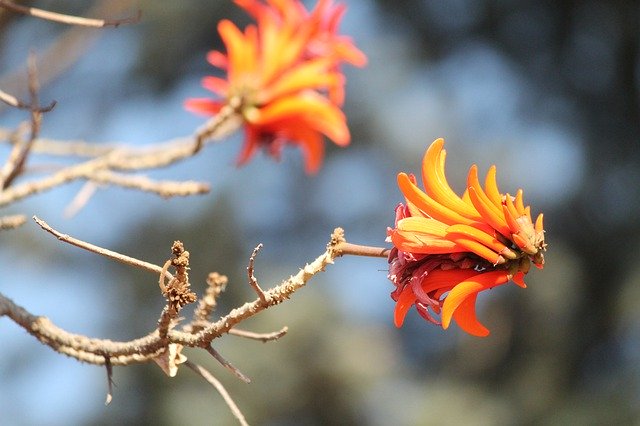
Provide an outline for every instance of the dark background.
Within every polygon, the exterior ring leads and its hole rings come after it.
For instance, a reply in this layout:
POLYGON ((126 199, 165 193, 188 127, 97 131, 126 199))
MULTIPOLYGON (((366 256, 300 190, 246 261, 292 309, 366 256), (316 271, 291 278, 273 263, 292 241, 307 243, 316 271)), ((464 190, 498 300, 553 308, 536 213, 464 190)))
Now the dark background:
MULTIPOLYGON (((206 148, 196 159, 151 175, 164 178, 208 180, 213 192, 205 197, 166 201, 120 189, 102 189, 78 215, 68 220, 62 213, 82 184, 71 185, 1 211, 39 215, 65 233, 162 265, 174 239, 182 239, 192 255, 192 283, 200 294, 208 271, 216 270, 231 277, 218 314, 254 297, 244 277, 248 257, 256 243, 266 243, 257 261, 257 274, 264 288, 277 283, 320 254, 334 226, 344 227, 351 242, 381 246, 400 196, 394 180, 398 171, 419 172, 422 152, 435 137, 447 138, 449 179, 461 191, 469 164, 477 162, 482 170, 496 163, 501 191, 513 193, 521 186, 534 214, 544 211, 549 246, 546 270, 529 273, 526 291, 509 285, 480 296, 479 317, 493 333, 485 340, 467 336, 454 327, 445 332, 410 313, 403 329, 393 329, 391 291, 382 259, 343 258, 285 303, 249 321, 244 327, 267 332, 288 325, 291 332, 279 342, 265 344, 224 336, 214 347, 254 380, 250 386, 239 382, 211 359, 193 350, 186 355, 208 366, 228 388, 251 424, 475 424, 636 424, 640 419, 640 270, 636 265, 640 227, 635 211, 640 204, 639 2, 603 1, 362 0, 351 1, 342 28, 370 58, 366 69, 347 69, 347 113, 353 141, 345 150, 328 145, 326 162, 317 177, 304 176, 299 151, 288 149, 280 165, 261 155, 241 170, 232 166, 241 141, 238 136, 206 148)), ((142 23, 116 29, 84 30, 86 46, 66 46, 63 52, 86 51, 61 74, 52 71, 66 56, 57 54, 39 68, 51 80, 43 82, 42 100, 57 99, 58 107, 44 118, 43 137, 146 144, 190 134, 203 120, 182 110, 183 99, 207 95, 198 80, 212 70, 203 58, 208 49, 219 46, 215 23, 224 16, 242 24, 249 21, 231 2, 113 2, 99 16, 123 16, 143 10, 142 23)), ((104 408, 106 381, 103 369, 77 363, 43 347, 8 320, 0 324, 0 413, 7 424, 235 424, 217 392, 185 369, 171 380, 152 364, 115 369, 115 400, 104 408)), ((34 313, 45 315, 69 331, 114 339, 133 339, 153 329, 162 305, 153 277, 63 245, 29 224, 19 230, 0 234, 0 290, 34 313)), ((0 88, 21 95, 21 70, 30 48, 42 52, 70 27, 4 13, 0 17, 0 88)), ((38 1, 33 6, 93 17, 85 2, 38 1)), ((13 127, 27 115, 6 109, 0 112, 0 126, 13 127)))

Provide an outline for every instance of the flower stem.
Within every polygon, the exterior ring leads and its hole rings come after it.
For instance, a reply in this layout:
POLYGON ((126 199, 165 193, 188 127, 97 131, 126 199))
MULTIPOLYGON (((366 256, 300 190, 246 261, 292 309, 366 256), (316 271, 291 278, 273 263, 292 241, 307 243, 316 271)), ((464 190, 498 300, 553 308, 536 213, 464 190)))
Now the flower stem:
POLYGON ((390 250, 389 248, 376 247, 370 246, 359 245, 346 242, 339 242, 334 248, 334 249, 338 256, 347 255, 365 256, 372 257, 380 257, 384 258, 388 257, 390 250))

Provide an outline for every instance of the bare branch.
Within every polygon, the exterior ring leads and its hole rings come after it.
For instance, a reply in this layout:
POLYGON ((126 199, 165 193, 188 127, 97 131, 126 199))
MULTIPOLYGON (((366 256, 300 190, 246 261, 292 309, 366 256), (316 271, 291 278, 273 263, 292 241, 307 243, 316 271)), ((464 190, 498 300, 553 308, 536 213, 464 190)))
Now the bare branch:
POLYGON ((0 217, 0 230, 14 229, 22 225, 26 222, 26 216, 22 215, 12 215, 0 217))
MULTIPOLYGON (((123 149, 123 144, 104 144, 92 143, 80 140, 61 141, 39 137, 34 143, 32 150, 35 153, 57 156, 95 157, 104 156, 117 149, 123 149)), ((9 129, 0 127, 0 140, 6 140, 15 145, 17 142, 10 137, 16 131, 9 129)))
MULTIPOLYGON (((132 183, 131 179, 118 178, 105 173, 110 170, 138 170, 164 167, 194 155, 192 137, 174 139, 160 144, 155 144, 145 149, 127 149, 123 148, 111 150, 107 154, 64 169, 38 180, 27 182, 10 188, 0 193, 0 207, 20 200, 29 196, 55 188, 63 184, 82 179, 90 180, 94 177, 99 181, 113 179, 129 187, 133 186, 137 189, 141 182, 136 182, 137 186, 132 183)), ((174 188, 179 195, 189 192, 201 193, 205 191, 204 183, 185 183, 186 187, 180 187, 174 188)), ((156 192, 160 191, 157 185, 150 188, 156 192)))
POLYGON ((120 174, 105 170, 99 170, 86 177, 97 183, 117 185, 125 188, 134 189, 146 192, 154 193, 164 198, 170 198, 176 196, 187 196, 205 194, 210 191, 209 185, 205 183, 190 181, 155 181, 143 176, 133 176, 120 174))
POLYGON ((218 352, 211 346, 206 347, 206 349, 210 354, 226 368, 234 374, 234 375, 247 384, 251 382, 250 378, 245 375, 228 361, 218 352))
MULTIPOLYGON (((117 342, 106 339, 92 339, 85 336, 70 333, 57 327, 46 318, 33 315, 0 293, 0 316, 7 316, 43 343, 49 346, 58 352, 91 364, 104 365, 107 357, 112 365, 127 365, 135 363, 145 363, 153 360, 166 351, 168 343, 192 347, 208 348, 212 340, 228 332, 239 323, 270 307, 289 299, 295 292, 305 286, 308 281, 328 265, 333 263, 336 253, 334 248, 344 240, 344 232, 338 227, 334 232, 326 251, 296 274, 275 287, 265 292, 266 303, 258 299, 234 309, 230 313, 195 333, 184 332, 169 328, 165 339, 161 337, 157 329, 143 337, 126 342, 117 342)), ((84 249, 88 244, 51 230, 52 234, 84 249)), ((163 269, 152 264, 150 269, 159 274, 163 269)), ((111 252, 106 256, 115 258, 124 256, 111 252)), ((124 262, 136 266, 135 262, 141 262, 133 258, 134 263, 128 260, 124 262)), ((40 220, 44 229, 51 228, 40 220)), ((106 251, 98 248, 90 251, 106 251)))
POLYGON ((110 27, 108 26, 117 27, 126 24, 135 24, 139 22, 141 18, 141 10, 135 16, 114 20, 93 19, 81 17, 58 13, 31 7, 26 7, 19 5, 7 0, 0 0, 0 6, 12 11, 37 18, 64 24, 88 27, 97 28, 110 27))
POLYGON ((261 301, 266 304, 266 297, 257 280, 254 275, 254 263, 256 258, 259 251, 263 246, 263 243, 259 243, 255 248, 249 260, 249 263, 247 269, 249 283, 256 293, 261 301))
POLYGON ((56 106, 57 102, 54 100, 48 105, 44 107, 36 107, 20 100, 16 97, 4 91, 0 90, 0 100, 8 105, 19 109, 34 110, 41 113, 45 113, 50 111, 56 106))
POLYGON ((163 268, 157 265, 127 256, 83 241, 72 237, 66 234, 63 234, 49 226, 47 223, 35 216, 33 216, 33 220, 44 230, 58 238, 59 240, 83 249, 117 261, 126 264, 158 274, 163 273, 169 280, 173 279, 173 276, 168 272, 163 270, 163 268))
POLYGON ((288 327, 284 326, 281 330, 275 332, 269 333, 257 333, 249 331, 233 328, 228 331, 228 334, 255 340, 259 340, 265 343, 269 341, 277 340, 284 336, 288 331, 288 327))
POLYGON ((223 398, 233 414, 243 426, 249 426, 244 416, 228 393, 224 387, 210 372, 199 365, 186 360, 185 365, 202 377, 218 391, 223 398))

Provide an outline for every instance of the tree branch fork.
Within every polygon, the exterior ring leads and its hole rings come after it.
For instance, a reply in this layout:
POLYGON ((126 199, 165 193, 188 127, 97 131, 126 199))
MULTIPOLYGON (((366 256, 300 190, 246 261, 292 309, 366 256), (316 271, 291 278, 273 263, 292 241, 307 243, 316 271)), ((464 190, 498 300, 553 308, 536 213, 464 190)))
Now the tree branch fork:
POLYGON ((265 341, 278 339, 286 333, 286 329, 266 334, 254 333, 234 328, 242 322, 266 309, 286 301, 297 291, 306 285, 309 280, 334 262, 336 258, 347 254, 386 257, 389 249, 353 245, 346 242, 342 228, 335 229, 325 251, 294 274, 268 290, 261 289, 255 276, 253 264, 260 246, 255 250, 250 259, 249 283, 258 295, 256 299, 234 309, 216 321, 211 321, 210 317, 215 307, 216 299, 225 287, 219 283, 227 278, 212 272, 204 297, 198 300, 190 288, 187 271, 189 254, 179 242, 175 242, 172 249, 174 257, 168 260, 164 267, 143 261, 87 243, 55 230, 39 218, 33 217, 40 227, 62 241, 124 263, 147 270, 160 276, 161 292, 168 301, 158 321, 158 327, 145 336, 129 341, 114 341, 107 339, 98 339, 68 332, 58 327, 45 317, 32 314, 0 292, 0 316, 6 316, 40 341, 58 352, 87 363, 97 365, 126 365, 149 362, 155 360, 168 350, 171 345, 209 349, 213 340, 225 334, 232 334, 265 341), (199 305, 192 320, 178 328, 178 314, 183 306, 197 301, 199 305), (174 275, 168 271, 169 266, 174 270, 174 275))

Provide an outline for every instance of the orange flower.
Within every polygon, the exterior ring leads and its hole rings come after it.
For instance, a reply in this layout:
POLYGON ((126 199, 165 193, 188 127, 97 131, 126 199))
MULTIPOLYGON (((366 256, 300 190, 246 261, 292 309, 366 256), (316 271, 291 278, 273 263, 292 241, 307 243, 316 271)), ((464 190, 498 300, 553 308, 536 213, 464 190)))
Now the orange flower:
POLYGON ((436 139, 427 150, 422 165, 424 191, 418 188, 414 175, 398 174, 398 184, 406 199, 406 205, 400 204, 396 209, 395 228, 388 230, 388 239, 394 246, 389 256, 389 279, 397 286, 391 296, 396 302, 394 321, 397 327, 401 326, 407 313, 413 305, 425 319, 448 329, 452 317, 464 331, 477 336, 486 336, 490 332, 476 319, 475 304, 479 292, 511 281, 525 288, 524 275, 528 273, 531 262, 541 269, 544 264, 543 252, 546 248, 543 226, 543 214, 538 215, 535 225, 532 221, 529 206, 524 206, 522 190, 518 190, 515 197, 499 192, 496 181, 496 169, 493 165, 487 173, 483 188, 478 179, 477 167, 473 165, 469 170, 466 192, 459 198, 446 181, 444 139, 436 139), (441 322, 435 319, 431 312, 441 315, 441 322))
POLYGON ((344 87, 344 76, 338 70, 338 62, 349 59, 343 55, 327 51, 320 54, 310 55, 314 40, 322 34, 332 34, 336 48, 342 40, 335 32, 340 15, 333 16, 331 25, 325 22, 324 15, 309 15, 298 0, 274 0, 264 4, 254 1, 237 0, 237 3, 249 11, 257 20, 257 25, 249 25, 243 32, 228 20, 221 21, 217 27, 227 52, 211 51, 206 58, 212 65, 226 72, 226 78, 208 76, 203 79, 203 86, 217 95, 220 99, 188 99, 185 105, 188 110, 214 116, 230 106, 242 120, 245 130, 245 142, 237 162, 242 164, 249 160, 260 146, 277 158, 285 143, 297 144, 303 149, 307 173, 315 173, 321 165, 324 150, 323 134, 341 147, 350 143, 350 134, 346 124, 346 117, 335 100, 328 97, 332 93, 340 93, 344 87), (310 26, 309 21, 318 22, 310 26))
MULTIPOLYGON (((282 23, 307 33, 308 41, 304 47, 303 55, 304 59, 320 58, 333 58, 337 70, 340 62, 345 62, 354 66, 361 67, 366 65, 367 59, 363 52, 357 48, 349 37, 338 34, 340 22, 346 10, 346 5, 342 4, 334 5, 332 0, 320 0, 312 12, 307 11, 303 4, 297 0, 266 0, 266 4, 260 0, 235 0, 235 2, 257 20, 267 20, 282 23)), ((344 98, 344 86, 330 87, 330 99, 338 105, 342 105, 344 98)))

